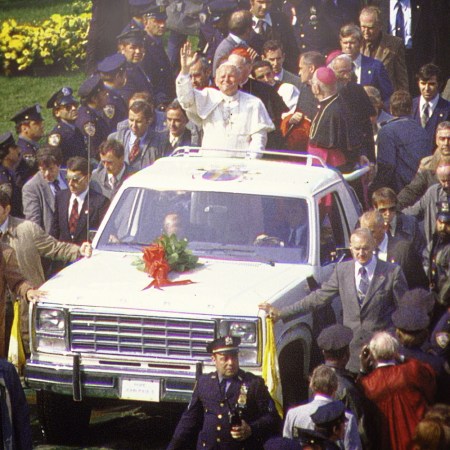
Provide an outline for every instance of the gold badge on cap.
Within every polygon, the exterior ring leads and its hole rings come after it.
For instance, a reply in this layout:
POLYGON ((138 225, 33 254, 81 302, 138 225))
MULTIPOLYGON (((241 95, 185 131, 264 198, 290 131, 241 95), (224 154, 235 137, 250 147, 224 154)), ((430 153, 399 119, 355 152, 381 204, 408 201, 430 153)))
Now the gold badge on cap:
POLYGON ((233 340, 232 337, 228 336, 226 336, 225 339, 225 345, 228 346, 233 344, 233 340))

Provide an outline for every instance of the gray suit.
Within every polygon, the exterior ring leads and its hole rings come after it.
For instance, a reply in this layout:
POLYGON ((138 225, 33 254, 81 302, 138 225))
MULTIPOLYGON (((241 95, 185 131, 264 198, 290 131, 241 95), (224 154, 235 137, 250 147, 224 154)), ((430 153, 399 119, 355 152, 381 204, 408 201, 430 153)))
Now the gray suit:
MULTIPOLYGON (((37 224, 48 233, 50 232, 53 214, 55 210, 55 197, 48 183, 43 177, 41 173, 37 172, 24 186, 22 192, 22 198, 25 218, 37 224)), ((61 186, 61 189, 67 189, 67 186, 61 186)))
POLYGON ((374 331, 386 330, 393 327, 391 316, 397 306, 399 300, 408 288, 403 272, 398 265, 378 260, 376 264, 374 274, 362 305, 359 305, 355 277, 355 264, 353 260, 336 264, 335 268, 329 280, 324 283, 321 288, 311 293, 299 301, 288 307, 281 310, 280 316, 284 321, 294 315, 307 313, 330 303, 339 294, 343 310, 343 324, 351 328, 354 334, 350 346, 350 360, 347 367, 351 372, 359 372, 359 354, 362 346, 374 331))
POLYGON ((101 163, 92 173, 90 184, 90 186, 92 189, 110 200, 112 199, 119 189, 125 179, 129 177, 133 172, 127 164, 125 164, 125 170, 120 180, 119 179, 113 190, 110 184, 108 178, 108 174, 104 166, 101 163))
MULTIPOLYGON (((136 159, 131 163, 129 165, 131 171, 136 172, 152 164, 157 159, 164 155, 164 134, 151 128, 141 140, 140 149, 140 153, 136 159)), ((122 128, 116 132, 108 136, 108 139, 116 139, 124 145, 126 155, 125 160, 128 161, 128 154, 130 147, 130 140, 132 135, 131 130, 128 128, 122 128)))
MULTIPOLYGON (((321 395, 316 395, 313 400, 306 404, 289 409, 286 416, 283 431, 283 437, 293 438, 294 427, 297 427, 307 429, 314 429, 314 424, 310 416, 316 412, 319 407, 330 403, 334 399, 321 395)), ((356 420, 353 414, 346 412, 345 414, 348 421, 346 428, 344 439, 344 446, 346 450, 353 450, 362 449, 361 441, 358 432, 358 428, 356 420)))

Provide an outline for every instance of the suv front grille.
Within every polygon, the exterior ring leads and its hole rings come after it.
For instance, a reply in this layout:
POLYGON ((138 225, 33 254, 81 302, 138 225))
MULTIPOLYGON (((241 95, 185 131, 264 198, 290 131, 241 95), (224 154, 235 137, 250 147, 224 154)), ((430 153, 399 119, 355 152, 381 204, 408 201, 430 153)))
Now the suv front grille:
POLYGON ((207 342, 214 339, 215 327, 215 321, 188 320, 148 317, 109 315, 86 313, 71 313, 70 320, 71 342, 71 350, 75 352, 115 355, 180 358, 185 359, 205 359, 209 358, 205 347, 207 342))

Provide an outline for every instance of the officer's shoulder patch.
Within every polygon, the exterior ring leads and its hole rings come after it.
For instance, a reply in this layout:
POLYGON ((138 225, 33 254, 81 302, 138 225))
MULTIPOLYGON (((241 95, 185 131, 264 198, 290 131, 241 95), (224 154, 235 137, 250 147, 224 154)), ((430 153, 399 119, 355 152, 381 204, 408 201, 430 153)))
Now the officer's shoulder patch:
POLYGON ((83 128, 85 132, 88 136, 94 136, 96 132, 96 128, 94 123, 90 121, 83 125, 83 128))
POLYGON ((103 109, 103 110, 105 114, 108 119, 112 119, 114 117, 115 113, 115 106, 111 104, 107 104, 103 109))
POLYGON ((447 348, 448 345, 450 341, 450 334, 447 332, 437 332, 435 338, 436 342, 440 348, 444 349, 447 348))
POLYGON ((8 182, 5 182, 0 184, 0 191, 6 193, 10 198, 12 195, 12 193, 13 189, 12 184, 8 182))
POLYGON ((48 144, 51 146, 55 147, 60 145, 61 141, 61 135, 58 133, 53 133, 48 136, 48 144))

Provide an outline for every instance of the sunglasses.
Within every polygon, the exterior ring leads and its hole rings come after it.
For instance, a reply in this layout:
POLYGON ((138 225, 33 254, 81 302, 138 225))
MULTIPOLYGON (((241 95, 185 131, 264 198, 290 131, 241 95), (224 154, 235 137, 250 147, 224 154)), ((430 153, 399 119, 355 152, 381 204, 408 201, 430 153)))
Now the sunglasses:
POLYGON ((378 208, 378 211, 381 213, 387 212, 387 211, 391 212, 395 212, 397 210, 397 206, 390 206, 392 207, 382 208, 378 208))

